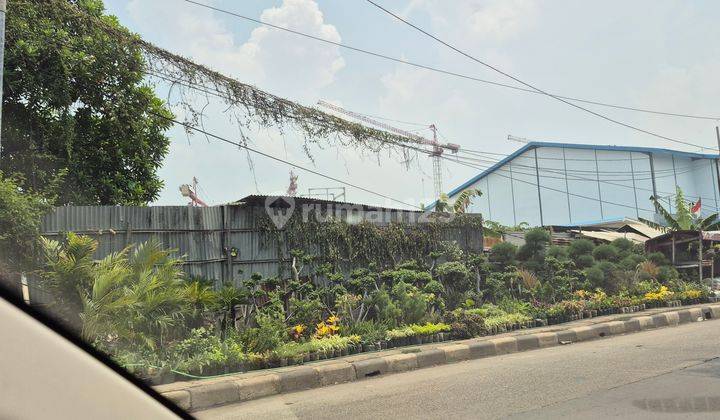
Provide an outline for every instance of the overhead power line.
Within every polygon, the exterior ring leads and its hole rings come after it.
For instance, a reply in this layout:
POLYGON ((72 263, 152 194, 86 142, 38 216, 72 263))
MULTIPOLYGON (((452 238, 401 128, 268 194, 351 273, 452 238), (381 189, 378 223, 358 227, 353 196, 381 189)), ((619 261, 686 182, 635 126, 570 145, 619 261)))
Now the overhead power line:
MULTIPOLYGON (((379 58, 422 69, 447 75, 477 82, 534 94, 546 94, 535 90, 488 80, 407 60, 401 59, 342 43, 326 39, 285 27, 277 25, 224 9, 191 0, 183 0, 189 3, 235 17, 310 39, 379 58)), ((711 116, 669 112, 607 103, 600 101, 567 96, 557 94, 553 94, 555 97, 577 102, 606 107, 631 111, 658 115, 705 120, 719 120, 720 116, 711 116)), ((406 123, 398 120, 390 120, 395 122, 406 123)))
MULTIPOLYGON (((574 175, 570 169, 567 180, 600 182, 601 184, 618 186, 623 187, 630 187, 630 186, 616 183, 627 180, 621 179, 605 180, 601 179, 585 178, 578 175, 574 175)), ((500 160, 485 160, 488 164, 479 163, 463 162, 452 158, 444 157, 442 158, 464 166, 482 170, 486 170, 500 160)), ((200 86, 189 84, 183 84, 185 86, 219 98, 224 98, 223 94, 210 87, 200 86)), ((392 143, 398 146, 428 155, 429 157, 432 152, 409 144, 402 144, 392 143)), ((171 83, 184 83, 157 73, 147 73, 171 83)), ((566 177, 544 175, 545 178, 564 180, 566 177)), ((542 168, 541 166, 540 171, 559 174, 551 168, 542 168)), ((489 152, 473 151, 477 153, 487 153, 506 157, 507 155, 489 152)), ((674 174, 669 174, 665 175, 656 175, 656 178, 660 178, 674 176, 674 174)), ((635 177, 635 181, 640 181, 650 179, 648 178, 635 177)), ((658 172, 672 171, 672 169, 656 170, 658 172)), ((689 169, 691 170, 678 172, 677 174, 683 174, 695 169, 689 169)), ((528 183, 528 181, 519 180, 515 178, 514 180, 519 182, 528 183)), ((509 172, 505 169, 500 169, 496 172, 509 172)), ((530 169, 535 168, 525 165, 518 165, 530 169)), ((514 173, 528 175, 520 171, 514 171, 514 173)), ((708 197, 703 197, 709 202, 712 198, 708 197)), ((614 204, 603 199, 602 201, 610 204, 614 204)), ((660 190, 659 193, 670 194, 660 190)), ((638 186, 637 190, 645 190, 638 186)), ((583 198, 591 199, 590 197, 580 196, 583 198)), ((501 175, 506 178, 510 178, 509 176, 501 175)), ((637 174, 644 171, 636 171, 637 174)), ((628 159, 616 159, 619 160, 630 160, 628 159)), ((466 160, 472 159, 470 158, 463 158, 466 160)), ((556 158, 543 158, 546 159, 554 159, 556 158)), ((461 148, 461 152, 466 150, 461 148)), ((482 161, 482 159, 477 159, 477 161, 482 161)), ((580 161, 586 159, 576 159, 580 161)), ((608 161, 612 159, 604 159, 608 161)), ((545 189, 545 186, 540 187, 545 189)), ((204 132, 200 130, 198 132, 204 132)), ((538 159, 544 159, 539 157, 538 159)))
POLYGON ((153 115, 167 120, 182 127, 226 143, 231 144, 254 153, 282 163, 304 171, 342 184, 406 206, 420 209, 420 207, 412 204, 407 203, 384 194, 375 191, 325 174, 320 172, 286 160, 266 153, 241 143, 233 141, 215 134, 203 129, 198 128, 186 123, 173 119, 158 113, 150 112, 153 115))
POLYGON ((414 24, 380 5, 372 0, 365 0, 369 3, 389 15, 454 51, 461 55, 525 86, 568 105, 610 122, 630 129, 639 132, 672 142, 700 148, 700 149, 717 150, 717 149, 704 146, 672 138, 643 129, 596 112, 553 94, 545 91, 510 74, 492 65, 469 54, 414 24))

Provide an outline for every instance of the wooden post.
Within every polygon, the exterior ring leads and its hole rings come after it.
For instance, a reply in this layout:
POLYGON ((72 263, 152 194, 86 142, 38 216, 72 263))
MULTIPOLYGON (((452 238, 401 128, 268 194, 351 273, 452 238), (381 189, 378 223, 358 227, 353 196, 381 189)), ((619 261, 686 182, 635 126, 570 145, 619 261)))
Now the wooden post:
POLYGON ((672 244, 671 261, 674 266, 676 263, 676 253, 675 234, 671 232, 672 244))
POLYGON ((699 280, 701 284, 702 282, 703 278, 703 274, 702 261, 703 263, 702 254, 703 250, 702 237, 702 231, 699 231, 699 246, 698 250, 699 270, 699 280))

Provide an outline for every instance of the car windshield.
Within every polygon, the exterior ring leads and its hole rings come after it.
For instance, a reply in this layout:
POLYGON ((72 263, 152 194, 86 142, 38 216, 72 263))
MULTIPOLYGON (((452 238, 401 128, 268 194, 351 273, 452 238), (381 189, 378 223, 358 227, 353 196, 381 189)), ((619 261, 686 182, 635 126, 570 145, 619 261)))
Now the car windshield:
POLYGON ((28 305, 45 313, 182 408, 203 417, 442 417, 559 416, 590 405, 587 415, 647 416, 654 412, 712 413, 715 381, 664 392, 684 379, 665 376, 656 395, 630 385, 686 369, 709 371, 716 355, 704 324, 680 325, 715 318, 720 276, 720 195, 718 82, 718 3, 711 2, 433 1, 367 1, 279 0, 259 2, 156 0, 29 0, 0 2, 3 28, 0 153, 0 280, 28 305), (691 349, 679 339, 684 336, 699 344, 691 349))

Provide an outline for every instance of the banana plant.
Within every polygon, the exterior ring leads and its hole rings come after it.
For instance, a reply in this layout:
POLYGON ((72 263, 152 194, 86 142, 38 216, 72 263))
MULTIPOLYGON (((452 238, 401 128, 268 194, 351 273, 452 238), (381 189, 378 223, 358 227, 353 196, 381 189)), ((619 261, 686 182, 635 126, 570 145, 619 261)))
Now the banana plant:
POLYGON ((663 225, 643 218, 638 219, 649 226, 664 232, 684 230, 720 230, 720 222, 717 212, 705 217, 696 216, 690 209, 685 201, 683 193, 680 187, 676 187, 675 204, 676 212, 673 214, 662 206, 657 196, 652 196, 649 198, 657 213, 661 215, 667 224, 663 225))

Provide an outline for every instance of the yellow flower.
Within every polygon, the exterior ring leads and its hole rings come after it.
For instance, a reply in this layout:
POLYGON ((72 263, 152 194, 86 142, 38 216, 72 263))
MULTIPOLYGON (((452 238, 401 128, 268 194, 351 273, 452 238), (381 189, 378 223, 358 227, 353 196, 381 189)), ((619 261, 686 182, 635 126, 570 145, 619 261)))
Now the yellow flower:
POLYGON ((328 318, 327 322, 330 324, 336 324, 338 321, 339 323, 340 318, 334 315, 332 315, 328 318))

